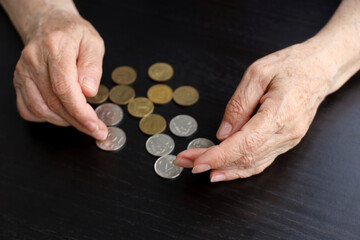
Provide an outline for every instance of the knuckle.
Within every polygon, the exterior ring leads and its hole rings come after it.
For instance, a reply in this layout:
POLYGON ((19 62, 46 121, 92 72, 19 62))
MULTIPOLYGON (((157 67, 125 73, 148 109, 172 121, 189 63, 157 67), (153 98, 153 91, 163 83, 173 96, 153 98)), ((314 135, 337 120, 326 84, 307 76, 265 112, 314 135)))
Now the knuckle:
POLYGON ((36 59, 37 51, 37 47, 32 43, 28 43, 24 48, 22 51, 21 56, 26 63, 32 65, 37 65, 36 59))
POLYGON ((55 112, 58 112, 59 110, 62 106, 60 102, 57 97, 53 96, 52 97, 48 97, 47 100, 47 104, 50 109, 55 112))
POLYGON ((25 110, 25 106, 19 103, 19 100, 17 100, 17 106, 18 112, 21 117, 22 118, 27 121, 32 121, 33 118, 32 117, 30 113, 26 108, 25 110))
POLYGON ((240 170, 238 171, 237 171, 231 174, 230 178, 233 179, 237 179, 241 178, 239 179, 247 178, 253 175, 250 170, 240 170))
POLYGON ((22 116, 20 117, 27 121, 32 121, 33 118, 32 117, 28 112, 22 109, 20 109, 18 108, 19 115, 22 116))
POLYGON ((81 67, 84 69, 86 69, 87 72, 91 72, 90 73, 95 75, 94 77, 100 78, 100 77, 102 73, 102 69, 100 65, 92 59, 88 58, 90 59, 86 59, 86 60, 82 65, 81 67))
POLYGON ((244 167, 248 168, 253 166, 255 165, 254 156, 253 154, 249 153, 247 154, 245 154, 241 157, 235 162, 236 166, 239 167, 243 168, 244 167))
POLYGON ((71 91, 71 87, 70 86, 66 81, 62 80, 54 80, 52 84, 52 88, 55 94, 61 98, 63 98, 69 95, 70 91, 71 91))
POLYGON ((227 161, 224 149, 220 146, 221 144, 220 145, 216 145, 212 147, 211 148, 218 153, 216 161, 216 167, 226 166, 227 165, 227 161))
POLYGON ((248 135, 244 137, 242 141, 240 142, 239 147, 239 152, 243 152, 245 155, 243 156, 245 156, 250 153, 253 153, 259 146, 260 140, 259 142, 259 137, 256 136, 258 135, 253 134, 252 135, 248 135))
POLYGON ((303 126, 299 125, 292 129, 292 131, 290 133, 291 140, 298 140, 300 141, 305 135, 307 131, 307 130, 308 129, 303 126))
POLYGON ((34 102, 30 104, 31 108, 30 111, 36 116, 40 118, 44 117, 45 116, 47 112, 47 108, 44 104, 35 102, 34 102))
POLYGON ((44 40, 44 46, 49 50, 50 54, 57 54, 59 50, 59 47, 66 36, 65 37, 66 33, 64 31, 58 30, 57 31, 53 31, 46 36, 44 40))
POLYGON ((248 77, 252 80, 250 81, 255 81, 255 87, 256 85, 258 89, 265 89, 268 83, 267 81, 269 72, 270 72, 270 66, 262 63, 263 62, 258 61, 256 62, 255 62, 251 65, 250 66, 246 72, 247 76, 248 77))
POLYGON ((245 110, 245 106, 247 101, 247 97, 246 96, 242 96, 242 100, 241 101, 239 97, 233 97, 229 102, 227 106, 226 112, 230 114, 231 115, 241 116, 242 115, 246 112, 245 110))

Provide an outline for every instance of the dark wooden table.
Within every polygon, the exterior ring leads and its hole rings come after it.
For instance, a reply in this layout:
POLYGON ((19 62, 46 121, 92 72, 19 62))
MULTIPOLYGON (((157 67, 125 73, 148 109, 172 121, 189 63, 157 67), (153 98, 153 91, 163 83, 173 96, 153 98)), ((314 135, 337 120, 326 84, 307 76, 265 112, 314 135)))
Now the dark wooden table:
MULTIPOLYGON (((0 95, 0 240, 25 239, 100 239, 328 239, 360 239, 360 126, 360 75, 355 75, 341 90, 324 100, 308 133, 296 148, 281 156, 262 174, 247 179, 215 184, 209 182, 208 173, 193 176, 188 169, 174 182, 162 179, 153 172, 154 159, 145 150, 144 145, 147 137, 138 130, 138 121, 127 114, 120 126, 126 131, 128 138, 125 148, 118 152, 110 153, 99 150, 92 139, 71 128, 62 128, 46 124, 26 123, 17 114, 12 78, 13 70, 22 49, 21 41, 4 12, 0 10, 0 72, 1 76, 0 95)), ((340 1, 318 0, 295 1, 275 0, 240 1, 236 0, 170 1, 151 1, 79 0, 75 3, 84 17, 93 23, 105 40, 107 49, 104 61, 103 83, 111 88, 110 72, 119 65, 131 65, 137 70, 139 78, 133 86, 139 96, 144 96, 148 87, 154 84, 147 76, 147 69, 153 62, 166 61, 174 66, 176 76, 168 83, 172 87, 189 84, 198 88, 201 95, 200 101, 192 107, 182 108, 173 103, 156 108, 155 112, 162 114, 168 120, 180 113, 190 114, 198 120, 199 128, 195 136, 185 139, 174 137, 176 144, 175 154, 180 152, 192 138, 202 136, 215 140, 215 134, 225 106, 247 67, 255 60, 267 54, 311 37, 326 23, 340 1)))

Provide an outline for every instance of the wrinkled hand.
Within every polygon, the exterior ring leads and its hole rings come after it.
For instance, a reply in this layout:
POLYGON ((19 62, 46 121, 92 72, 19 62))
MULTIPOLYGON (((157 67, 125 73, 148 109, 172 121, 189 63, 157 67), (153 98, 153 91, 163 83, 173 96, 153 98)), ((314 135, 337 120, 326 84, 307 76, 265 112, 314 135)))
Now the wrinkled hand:
POLYGON ((49 11, 36 22, 23 50, 14 74, 14 85, 16 90, 18 111, 25 120, 37 122, 48 122, 61 126, 73 126, 79 130, 100 140, 106 139, 107 129, 104 123, 99 120, 95 112, 87 102, 85 96, 91 97, 96 95, 102 73, 102 61, 104 54, 104 42, 92 25, 76 14, 58 11, 49 11))
POLYGON ((298 144, 307 131, 314 117, 318 107, 329 91, 334 72, 333 68, 327 60, 316 55, 316 51, 306 44, 298 44, 269 55, 253 63, 246 71, 237 89, 227 105, 223 119, 217 134, 218 139, 223 140, 220 144, 207 149, 192 149, 181 152, 177 157, 175 164, 185 167, 193 167, 193 173, 199 173, 212 169, 210 176, 212 182, 231 180, 239 178, 245 178, 260 173, 272 163, 277 156, 287 151, 298 144), (255 115, 251 117, 257 106, 260 106, 255 115))

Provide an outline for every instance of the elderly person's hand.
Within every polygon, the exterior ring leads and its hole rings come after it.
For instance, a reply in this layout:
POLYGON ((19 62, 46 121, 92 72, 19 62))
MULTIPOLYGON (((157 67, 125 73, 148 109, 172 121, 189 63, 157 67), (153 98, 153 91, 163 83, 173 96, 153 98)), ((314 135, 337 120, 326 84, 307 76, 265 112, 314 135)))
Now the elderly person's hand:
POLYGON ((175 164, 185 167, 193 167, 193 173, 199 173, 212 169, 210 176, 212 182, 231 180, 239 178, 245 178, 261 172, 271 164, 278 155, 284 153, 298 144, 307 131, 322 100, 329 94, 337 90, 352 75, 360 68, 360 31, 359 27, 360 3, 350 0, 343 2, 330 22, 317 36, 303 43, 292 46, 269 55, 253 63, 246 71, 237 89, 227 105, 223 119, 217 134, 218 139, 223 140, 219 145, 204 149, 190 149, 178 154, 175 164), (259 107, 254 116, 252 116, 258 105, 259 107))
POLYGON ((18 111, 25 120, 37 122, 42 122, 46 121, 61 126, 73 126, 79 130, 100 140, 106 139, 107 129, 105 125, 97 116, 94 110, 86 101, 85 96, 91 97, 96 95, 102 73, 102 62, 104 54, 104 42, 93 26, 79 15, 72 1, 66 0, 62 1, 56 0, 51 2, 40 0, 18 0, 22 5, 14 6, 14 2, 3 0, 3 5, 8 12, 19 32, 25 44, 14 74, 14 85, 16 90, 18 111))

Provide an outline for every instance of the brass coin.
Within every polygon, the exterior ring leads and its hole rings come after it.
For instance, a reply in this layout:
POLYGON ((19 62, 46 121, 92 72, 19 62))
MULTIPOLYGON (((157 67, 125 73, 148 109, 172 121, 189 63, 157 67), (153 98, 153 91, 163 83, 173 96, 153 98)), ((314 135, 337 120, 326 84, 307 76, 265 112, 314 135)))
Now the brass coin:
POLYGON ((114 69, 111 75, 112 80, 117 84, 126 85, 132 84, 136 79, 137 78, 137 74, 134 68, 133 68, 129 66, 121 66, 114 69))
POLYGON ((172 89, 168 85, 162 84, 156 84, 149 88, 147 92, 147 96, 153 103, 158 104, 165 104, 171 101, 172 99, 172 89))
POLYGON ((176 103, 182 106, 190 106, 194 104, 198 101, 199 97, 199 93, 198 92, 194 87, 190 86, 181 86, 176 89, 173 94, 173 98, 176 103))
POLYGON ((128 105, 127 104, 127 109, 129 113, 130 114, 134 117, 142 118, 143 117, 152 113, 154 109, 154 105, 148 98, 142 97, 137 97, 130 101, 128 105))
POLYGON ((151 114, 149 115, 144 117, 140 120, 139 125, 140 130, 144 133, 148 135, 151 135, 158 134, 162 132, 166 129, 166 120, 161 115, 157 114, 151 114))
POLYGON ((110 90, 110 92, 109 97, 112 102, 121 105, 125 105, 129 103, 135 96, 135 92, 133 88, 129 86, 125 85, 119 85, 114 87, 110 90))
POLYGON ((87 101, 88 102, 92 104, 100 104, 106 101, 109 95, 109 90, 105 85, 101 84, 100 85, 96 96, 92 97, 86 97, 87 101))
POLYGON ((149 76, 152 80, 161 82, 169 80, 173 76, 174 72, 172 66, 167 63, 161 62, 157 63, 156 63, 150 66, 148 70, 148 74, 149 76))

